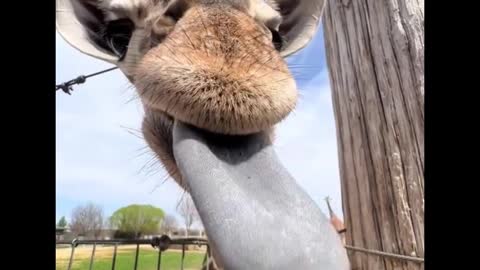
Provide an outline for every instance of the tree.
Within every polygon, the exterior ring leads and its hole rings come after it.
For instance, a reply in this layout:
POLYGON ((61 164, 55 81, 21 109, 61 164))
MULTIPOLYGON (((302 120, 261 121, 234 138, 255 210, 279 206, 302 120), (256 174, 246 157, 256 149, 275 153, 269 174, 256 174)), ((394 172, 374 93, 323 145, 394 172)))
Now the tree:
POLYGON ((71 218, 70 227, 71 231, 78 235, 85 236, 89 233, 93 234, 94 239, 97 239, 100 235, 103 225, 104 218, 103 209, 99 206, 92 203, 89 203, 84 206, 78 206, 73 209, 71 218))
MULTIPOLYGON (((326 50, 336 120, 341 181, 347 245, 418 257, 424 257, 424 64, 424 1, 402 0, 375 0, 351 1, 328 0, 325 8, 323 20, 326 50)), ((380 270, 401 269, 423 269, 423 264, 409 263, 378 256, 369 256, 360 252, 349 252, 353 269, 376 269, 380 270)))
POLYGON ((150 234, 158 232, 164 216, 164 211, 160 208, 149 205, 138 205, 134 204, 119 209, 114 212, 110 219, 111 225, 118 230, 117 237, 133 238, 137 238, 145 234, 150 234))
POLYGON ((61 228, 65 228, 67 226, 67 222, 64 216, 62 216, 58 222, 57 225, 57 227, 61 228))
POLYGON ((174 215, 166 215, 163 221, 162 226, 163 232, 169 235, 170 235, 172 231, 173 231, 178 227, 178 223, 174 215))
POLYGON ((196 221, 200 221, 199 215, 196 209, 192 199, 189 195, 186 195, 181 201, 177 208, 178 213, 182 216, 184 223, 186 231, 185 236, 188 236, 188 232, 191 227, 196 221))

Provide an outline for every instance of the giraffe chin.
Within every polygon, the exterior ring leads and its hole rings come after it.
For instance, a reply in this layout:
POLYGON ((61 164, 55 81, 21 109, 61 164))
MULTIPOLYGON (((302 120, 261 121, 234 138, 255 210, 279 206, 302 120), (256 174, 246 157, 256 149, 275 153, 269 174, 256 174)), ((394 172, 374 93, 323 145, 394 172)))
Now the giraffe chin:
POLYGON ((173 129, 173 149, 177 165, 197 208, 209 239, 218 264, 224 269, 254 269, 258 270, 275 269, 308 269, 339 270, 348 269, 346 253, 339 236, 316 204, 298 184, 282 165, 276 155, 267 132, 241 136, 236 136, 213 134, 177 121, 175 121, 173 129))

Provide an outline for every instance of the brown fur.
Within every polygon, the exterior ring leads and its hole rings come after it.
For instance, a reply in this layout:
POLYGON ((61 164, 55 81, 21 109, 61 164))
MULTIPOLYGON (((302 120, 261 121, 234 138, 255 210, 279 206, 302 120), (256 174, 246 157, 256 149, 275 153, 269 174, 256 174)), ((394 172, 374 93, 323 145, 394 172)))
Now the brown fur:
POLYGON ((99 8, 110 19, 129 18, 135 25, 125 58, 117 64, 137 89, 145 110, 142 132, 146 141, 172 178, 182 187, 186 188, 178 171, 172 149, 172 130, 174 119, 184 122, 209 131, 223 134, 238 135, 266 132, 273 141, 273 126, 282 120, 294 109, 297 99, 297 92, 295 83, 284 60, 273 46, 270 29, 277 29, 281 19, 273 4, 265 5, 259 0, 134 0, 124 1, 104 0, 87 0, 99 8))
POLYGON ((246 14, 239 11, 221 6, 205 8, 200 5, 188 10, 184 17, 176 24, 173 30, 162 43, 149 51, 142 59, 134 72, 134 82, 144 103, 149 107, 166 113, 176 119, 213 132, 228 134, 247 134, 262 131, 281 121, 295 107, 297 96, 295 84, 284 61, 274 49, 265 30, 261 28, 246 14))
POLYGON ((277 29, 282 19, 275 9, 259 0, 77 0, 75 7, 80 10, 76 16, 82 16, 85 26, 101 22, 100 15, 104 13, 106 20, 128 18, 135 26, 129 41, 127 53, 117 65, 137 89, 145 110, 145 114, 142 126, 144 138, 171 177, 183 188, 187 189, 178 170, 172 148, 172 129, 175 119, 212 132, 230 135, 242 135, 264 131, 272 142, 274 137, 274 125, 281 121, 294 109, 297 99, 296 85, 285 62, 273 45, 271 30, 277 29), (87 13, 95 8, 100 9, 92 14, 87 13), (99 19, 91 21, 94 14, 99 19))
POLYGON ((268 132, 273 140, 273 126, 284 118, 295 106, 297 95, 295 84, 284 61, 273 47, 268 33, 262 28, 247 14, 235 9, 218 5, 214 7, 195 6, 190 8, 176 24, 167 18, 150 16, 144 30, 135 34, 139 37, 132 40, 131 45, 138 41, 138 54, 130 55, 132 80, 144 104, 146 113, 142 128, 145 139, 169 173, 182 187, 186 188, 178 171, 172 149, 172 134, 173 118, 209 131, 225 134, 246 134, 262 131, 268 132), (151 44, 153 39, 162 40, 157 44, 151 44))

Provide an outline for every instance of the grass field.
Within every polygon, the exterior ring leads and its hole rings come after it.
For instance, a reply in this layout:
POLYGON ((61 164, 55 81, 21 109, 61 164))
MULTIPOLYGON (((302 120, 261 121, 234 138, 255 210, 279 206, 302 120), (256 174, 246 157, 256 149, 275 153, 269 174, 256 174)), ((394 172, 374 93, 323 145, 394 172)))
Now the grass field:
MULTIPOLYGON (((119 246, 117 252, 115 268, 119 270, 130 270, 134 269, 135 251, 135 246, 119 246)), ((137 270, 157 270, 158 251, 150 247, 146 246, 140 248, 137 270)), ((97 247, 95 251, 95 256, 93 265, 93 269, 98 270, 112 270, 113 247, 97 247)), ((75 251, 74 262, 73 260, 72 270, 88 270, 89 268, 92 247, 78 247, 75 251)), ((176 270, 180 269, 181 261, 181 251, 173 250, 169 250, 162 253, 161 264, 161 270, 176 270)), ((185 254, 184 269, 187 270, 201 269, 201 266, 205 253, 201 251, 187 251, 185 254)), ((70 248, 57 248, 56 253, 56 270, 67 270, 71 250, 70 248)))

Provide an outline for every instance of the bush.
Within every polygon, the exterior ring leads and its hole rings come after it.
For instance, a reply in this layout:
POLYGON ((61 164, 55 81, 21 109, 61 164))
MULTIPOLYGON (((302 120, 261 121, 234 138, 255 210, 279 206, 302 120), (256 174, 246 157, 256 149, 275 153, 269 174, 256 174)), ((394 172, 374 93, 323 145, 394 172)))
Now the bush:
POLYGON ((127 231, 122 231, 118 230, 114 232, 113 238, 116 239, 135 239, 140 237, 140 235, 139 233, 136 237, 135 232, 127 231))

